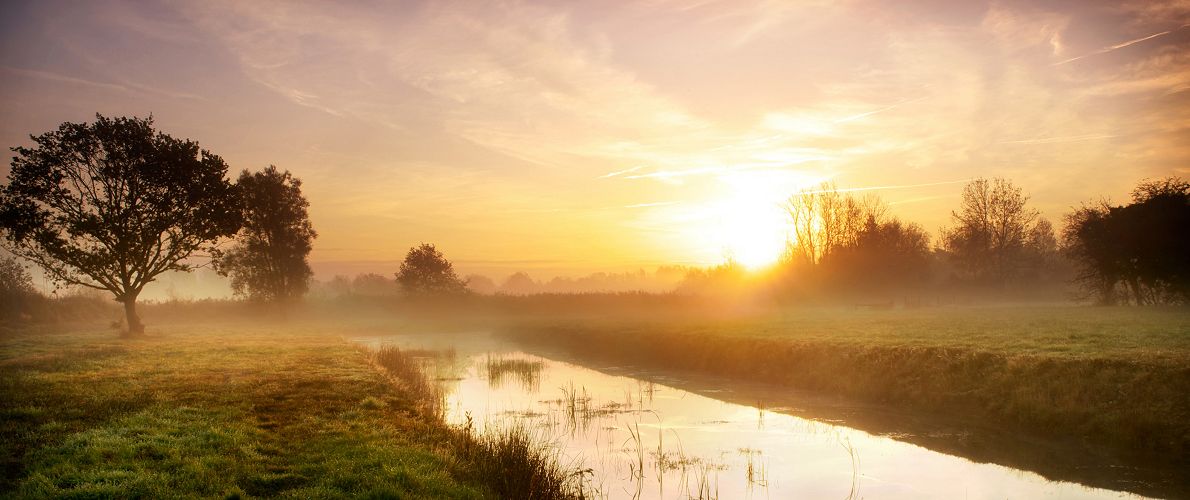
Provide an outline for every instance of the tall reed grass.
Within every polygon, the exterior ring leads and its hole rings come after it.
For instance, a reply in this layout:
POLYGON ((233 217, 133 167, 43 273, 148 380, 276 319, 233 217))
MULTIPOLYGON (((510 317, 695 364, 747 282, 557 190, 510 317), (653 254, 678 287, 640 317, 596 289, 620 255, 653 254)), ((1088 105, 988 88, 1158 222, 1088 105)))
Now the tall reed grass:
POLYGON ((394 383, 420 401, 427 414, 432 414, 447 435, 447 443, 456 458, 455 469, 456 474, 485 485, 499 498, 537 500, 581 499, 592 496, 586 492, 584 480, 592 471, 563 463, 559 453, 542 437, 521 425, 476 433, 469 417, 467 425, 457 428, 447 427, 442 420, 443 394, 441 387, 426 375, 428 356, 422 350, 412 353, 393 346, 383 346, 371 353, 373 362, 387 373, 394 383))

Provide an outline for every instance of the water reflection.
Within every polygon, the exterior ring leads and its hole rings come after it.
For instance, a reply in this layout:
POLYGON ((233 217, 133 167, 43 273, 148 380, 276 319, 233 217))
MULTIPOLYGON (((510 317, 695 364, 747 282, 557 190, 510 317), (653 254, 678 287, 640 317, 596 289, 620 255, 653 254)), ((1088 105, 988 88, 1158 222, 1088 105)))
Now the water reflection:
POLYGON ((715 398, 714 388, 691 393, 660 381, 606 373, 490 344, 477 352, 463 352, 454 357, 431 357, 439 366, 433 368, 444 385, 444 410, 447 421, 461 426, 472 419, 478 431, 514 425, 527 426, 555 445, 566 462, 593 470, 588 479, 590 486, 606 498, 1118 498, 1134 495, 1044 479, 1033 473, 968 460, 847 427, 788 415, 789 409, 730 403, 715 398))

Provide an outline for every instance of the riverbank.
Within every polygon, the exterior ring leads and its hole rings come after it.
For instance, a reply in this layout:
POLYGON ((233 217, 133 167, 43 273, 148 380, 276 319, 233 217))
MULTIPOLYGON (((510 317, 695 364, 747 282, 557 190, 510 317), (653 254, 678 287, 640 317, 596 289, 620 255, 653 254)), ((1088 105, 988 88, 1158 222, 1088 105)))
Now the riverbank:
POLYGON ((958 416, 1050 438, 1075 440, 1101 446, 1127 459, 1190 462, 1190 313, 1186 309, 1091 308, 1087 307, 1016 307, 881 311, 841 309, 792 310, 772 317, 733 320, 521 321, 504 328, 503 334, 518 341, 560 349, 579 359, 685 371, 769 383, 932 414, 958 416))
POLYGON ((536 460, 536 468, 550 467, 529 443, 512 436, 483 437, 445 426, 430 410, 419 372, 397 373, 379 368, 373 357, 329 330, 315 328, 218 325, 154 328, 146 338, 125 341, 102 327, 5 331, 0 340, 0 436, 4 444, 0 496, 27 498, 62 497, 114 498, 247 497, 282 495, 296 497, 445 498, 498 498, 507 486, 484 474, 498 452, 515 452, 498 460, 536 460))

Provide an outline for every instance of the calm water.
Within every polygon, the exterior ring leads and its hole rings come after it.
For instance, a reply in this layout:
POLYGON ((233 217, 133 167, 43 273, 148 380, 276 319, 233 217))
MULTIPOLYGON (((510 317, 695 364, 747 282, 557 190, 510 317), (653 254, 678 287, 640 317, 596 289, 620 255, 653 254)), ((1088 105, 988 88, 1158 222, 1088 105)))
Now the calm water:
POLYGON ((488 337, 457 337, 404 336, 364 339, 360 341, 429 349, 453 349, 454 357, 438 360, 432 369, 446 390, 446 420, 460 426, 470 420, 477 430, 523 424, 557 449, 564 462, 592 469, 587 482, 608 498, 670 499, 695 497, 740 498, 887 498, 900 499, 943 498, 1141 498, 1134 495, 1063 482, 1052 482, 1036 474, 992 464, 982 464, 856 429, 784 414, 783 409, 730 403, 714 397, 719 389, 710 386, 693 393, 657 380, 605 373, 562 361, 527 353, 488 337))

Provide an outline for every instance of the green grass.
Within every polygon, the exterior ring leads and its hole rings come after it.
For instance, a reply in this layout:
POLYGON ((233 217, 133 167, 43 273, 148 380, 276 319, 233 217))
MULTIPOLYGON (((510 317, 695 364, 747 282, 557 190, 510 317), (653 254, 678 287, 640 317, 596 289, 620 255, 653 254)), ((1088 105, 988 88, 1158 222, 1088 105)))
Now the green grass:
POLYGON ((222 327, 162 328, 149 338, 126 342, 105 329, 60 332, 8 331, 0 340, 0 438, 4 442, 0 492, 9 497, 110 498, 250 497, 274 496, 304 498, 477 498, 493 496, 489 487, 461 475, 448 443, 452 431, 419 413, 417 396, 394 385, 368 363, 365 355, 338 337, 309 329, 222 327))
POLYGON ((990 307, 876 311, 848 309, 793 309, 759 318, 713 319, 699 318, 620 321, 604 320, 519 322, 506 327, 504 333, 519 340, 565 348, 575 356, 762 381, 939 414, 958 414, 1044 436, 1084 440, 1126 453, 1190 463, 1190 309, 1059 307, 990 307))
POLYGON ((615 325, 629 335, 650 332, 681 332, 847 345, 961 348, 1018 355, 1041 355, 1063 357, 1123 357, 1142 356, 1148 358, 1190 361, 1190 309, 1115 308, 1070 306, 1066 307, 1008 307, 948 308, 876 311, 844 308, 794 309, 760 318, 711 321, 691 321, 639 322, 632 325, 615 325))

